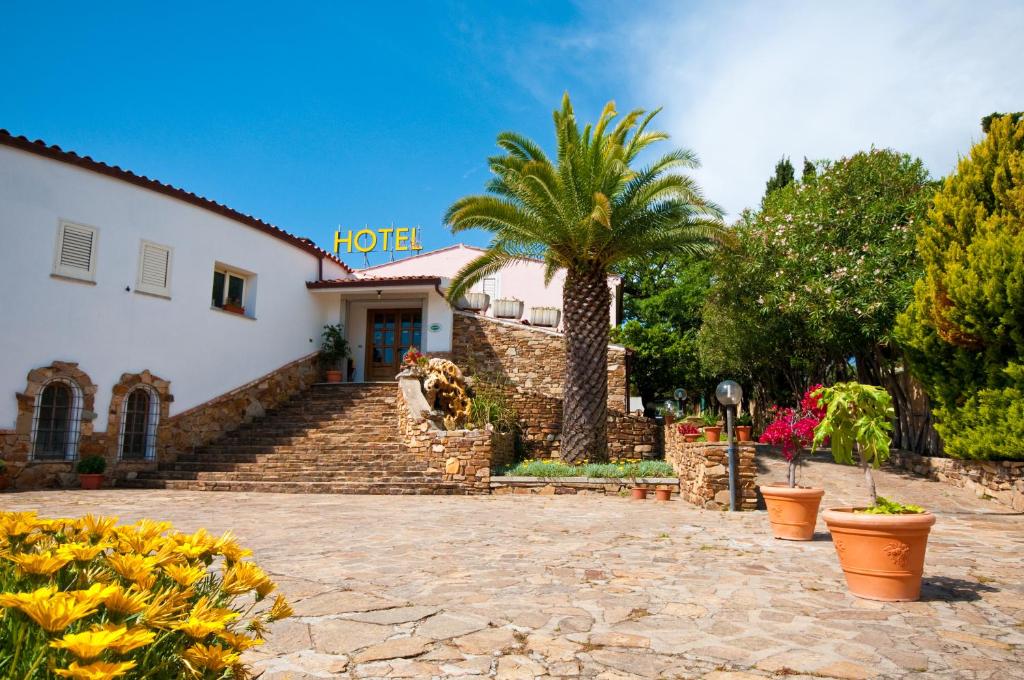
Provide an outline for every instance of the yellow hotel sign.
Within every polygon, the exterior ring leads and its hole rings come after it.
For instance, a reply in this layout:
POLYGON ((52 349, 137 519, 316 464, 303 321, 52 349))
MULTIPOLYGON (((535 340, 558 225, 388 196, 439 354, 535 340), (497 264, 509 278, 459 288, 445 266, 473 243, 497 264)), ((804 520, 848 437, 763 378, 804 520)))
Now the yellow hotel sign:
POLYGON ((346 247, 346 252, 351 253, 355 251, 365 253, 378 250, 383 252, 392 251, 418 251, 423 249, 418 240, 418 228, 402 227, 396 228, 392 227, 373 230, 368 228, 356 231, 348 230, 344 236, 340 229, 335 232, 334 239, 334 252, 338 254, 343 243, 346 247))

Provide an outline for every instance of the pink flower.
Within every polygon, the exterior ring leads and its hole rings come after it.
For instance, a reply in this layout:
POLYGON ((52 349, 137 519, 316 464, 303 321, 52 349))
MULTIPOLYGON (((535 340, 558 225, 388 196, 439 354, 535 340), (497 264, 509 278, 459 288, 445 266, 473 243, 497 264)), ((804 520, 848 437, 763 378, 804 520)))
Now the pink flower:
POLYGON ((759 440, 760 442, 781 448, 782 454, 787 461, 792 461, 802 448, 807 448, 813 441, 815 429, 825 414, 826 409, 822 407, 818 398, 813 395, 823 386, 815 385, 806 391, 800 401, 798 409, 773 406, 770 410, 773 420, 763 432, 759 440))

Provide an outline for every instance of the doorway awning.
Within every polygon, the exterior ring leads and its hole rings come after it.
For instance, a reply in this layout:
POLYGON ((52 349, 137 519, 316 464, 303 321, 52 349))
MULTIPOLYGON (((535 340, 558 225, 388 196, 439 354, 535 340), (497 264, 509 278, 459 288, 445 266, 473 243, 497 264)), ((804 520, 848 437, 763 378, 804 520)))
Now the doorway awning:
POLYGON ((430 287, 441 293, 440 287, 444 280, 441 276, 409 276, 369 277, 325 280, 306 282, 307 289, 319 291, 332 291, 379 290, 383 288, 410 287, 430 287))

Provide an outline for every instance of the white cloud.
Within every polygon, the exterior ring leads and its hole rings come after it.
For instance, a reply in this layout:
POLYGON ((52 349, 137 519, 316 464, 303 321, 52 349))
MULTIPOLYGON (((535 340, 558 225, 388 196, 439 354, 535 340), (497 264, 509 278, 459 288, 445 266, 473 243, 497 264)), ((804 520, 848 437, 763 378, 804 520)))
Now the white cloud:
POLYGON ((801 158, 835 158, 874 146, 895 148, 921 157, 935 177, 947 174, 981 134, 979 119, 992 111, 1024 110, 1024 3, 1011 0, 999 2, 776 3, 752 2, 698 7, 680 4, 628 27, 622 43, 633 68, 637 98, 644 102, 665 105, 660 124, 672 134, 674 143, 696 150, 704 164, 696 174, 709 197, 723 205, 732 215, 759 202, 765 183, 780 155, 790 155, 799 173, 801 158))

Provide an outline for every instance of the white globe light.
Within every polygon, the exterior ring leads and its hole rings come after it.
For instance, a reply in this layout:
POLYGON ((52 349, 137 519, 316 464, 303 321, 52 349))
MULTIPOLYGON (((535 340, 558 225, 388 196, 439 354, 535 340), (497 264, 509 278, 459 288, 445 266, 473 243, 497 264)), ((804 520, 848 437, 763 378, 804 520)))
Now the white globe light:
POLYGON ((716 389, 716 397, 722 405, 738 405, 742 400, 742 388, 738 383, 732 380, 727 380, 720 383, 716 389))

